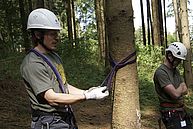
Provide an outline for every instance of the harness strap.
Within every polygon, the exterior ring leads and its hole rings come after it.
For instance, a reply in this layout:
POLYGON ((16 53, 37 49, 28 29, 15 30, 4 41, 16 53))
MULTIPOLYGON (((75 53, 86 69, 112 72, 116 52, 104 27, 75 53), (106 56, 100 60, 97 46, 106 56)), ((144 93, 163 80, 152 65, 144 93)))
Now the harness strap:
POLYGON ((164 108, 181 108, 185 105, 183 104, 169 103, 165 102, 164 103, 160 103, 160 106, 164 108))
MULTIPOLYGON (((59 87, 63 93, 66 93, 67 90, 63 88, 65 88, 62 80, 61 76, 58 71, 54 66, 52 63, 47 57, 36 50, 34 49, 32 49, 28 52, 32 52, 34 53, 38 56, 40 57, 50 66, 54 73, 56 77, 59 84, 59 87)), ((68 112, 71 117, 70 123, 69 123, 71 127, 72 125, 73 129, 78 129, 78 126, 76 124, 76 120, 72 110, 71 105, 66 105, 67 109, 68 112)), ((59 56, 58 55, 54 53, 57 57, 61 60, 59 56)))
POLYGON ((60 116, 65 117, 69 115, 71 113, 67 111, 63 112, 56 111, 52 112, 47 112, 39 110, 32 110, 32 117, 46 116, 60 116))
POLYGON ((48 57, 47 59, 47 57, 36 50, 34 49, 32 49, 28 52, 33 52, 34 53, 38 56, 42 58, 51 68, 56 76, 58 83, 59 81, 59 86, 62 92, 65 93, 66 93, 66 89, 65 91, 64 86, 60 75, 58 71, 54 66, 50 60, 48 57))
POLYGON ((114 61, 111 55, 110 54, 109 52, 109 60, 110 64, 112 67, 111 71, 110 72, 106 77, 102 83, 101 82, 101 86, 105 86, 106 85, 109 90, 112 88, 112 82, 116 75, 116 73, 118 70, 119 69, 129 64, 135 63, 137 58, 136 57, 132 60, 130 62, 130 59, 136 55, 136 51, 132 53, 128 56, 119 62, 114 61))

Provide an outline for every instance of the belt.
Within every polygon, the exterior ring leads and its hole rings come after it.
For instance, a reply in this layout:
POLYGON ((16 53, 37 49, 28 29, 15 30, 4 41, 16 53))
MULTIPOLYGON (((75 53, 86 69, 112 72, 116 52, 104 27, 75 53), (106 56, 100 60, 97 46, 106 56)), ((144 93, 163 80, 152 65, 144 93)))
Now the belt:
POLYGON ((177 108, 173 110, 160 110, 162 117, 163 118, 167 118, 176 117, 174 118, 180 117, 178 118, 183 119, 186 115, 187 114, 185 110, 183 109, 185 108, 177 108))
POLYGON ((160 103, 160 106, 164 108, 181 108, 185 105, 183 104, 179 104, 171 103, 163 102, 165 103, 160 103))
POLYGON ((71 114, 68 112, 61 112, 57 111, 51 112, 47 112, 39 110, 32 110, 32 117, 46 116, 58 116, 65 117, 69 115, 71 114))
POLYGON ((174 112, 172 113, 179 112, 185 112, 185 109, 183 108, 174 108, 176 109, 168 110, 160 110, 161 113, 174 112))

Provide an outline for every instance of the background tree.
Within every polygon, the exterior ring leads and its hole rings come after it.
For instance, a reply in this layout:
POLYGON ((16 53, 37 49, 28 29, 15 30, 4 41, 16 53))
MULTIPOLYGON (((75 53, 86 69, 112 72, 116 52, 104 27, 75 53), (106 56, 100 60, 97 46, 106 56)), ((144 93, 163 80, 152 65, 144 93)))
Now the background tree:
POLYGON ((173 0, 174 15, 175 17, 175 29, 176 37, 176 41, 181 41, 182 38, 180 34, 181 34, 181 27, 180 29, 181 25, 181 20, 179 18, 179 9, 180 7, 179 0, 173 0))
MULTIPOLYGON (((113 109, 112 128, 115 129, 139 129, 140 127, 140 120, 139 97, 138 83, 137 74, 137 67, 136 62, 134 63, 126 66, 118 70, 116 76, 115 84, 113 92, 113 109)), ((120 62, 121 60, 135 51, 134 34, 133 12, 132 5, 132 1, 130 0, 106 0, 106 20, 108 40, 110 53, 116 62, 120 62)))
POLYGON ((99 47, 100 51, 99 50, 100 62, 107 64, 105 63, 106 59, 106 44, 105 40, 106 42, 105 38, 106 40, 105 35, 105 27, 104 12, 104 0, 95 0, 95 9, 96 13, 97 29, 99 47))
POLYGON ((153 30, 154 40, 154 44, 159 46, 163 46, 164 42, 162 41, 164 41, 163 26, 162 10, 162 7, 161 0, 152 0, 151 3, 152 8, 152 12, 153 22, 152 20, 153 26, 153 30))
POLYGON ((192 49, 190 43, 190 33, 189 26, 188 15, 188 11, 187 4, 188 0, 180 0, 180 17, 181 27, 182 31, 181 29, 182 35, 181 33, 182 40, 181 40, 184 44, 186 47, 188 51, 185 63, 184 63, 185 80, 186 84, 193 89, 193 84, 192 67, 192 49))
POLYGON ((27 22, 26 17, 27 19, 25 12, 24 3, 23 5, 23 0, 19 0, 20 15, 21 21, 22 34, 24 41, 24 45, 22 46, 24 46, 26 51, 28 51, 31 47, 28 37, 27 32, 27 27, 26 29, 27 25, 26 20, 27 22))
POLYGON ((143 0, 140 0, 141 14, 142 30, 143 38, 143 44, 146 45, 146 33, 145 28, 144 15, 143 4, 143 0))
POLYGON ((73 13, 72 4, 72 0, 65 0, 65 6, 66 4, 65 8, 66 7, 67 21, 68 32, 68 36, 71 48, 73 48, 74 35, 73 34, 73 26, 74 28, 73 24, 74 26, 73 21, 73 13))

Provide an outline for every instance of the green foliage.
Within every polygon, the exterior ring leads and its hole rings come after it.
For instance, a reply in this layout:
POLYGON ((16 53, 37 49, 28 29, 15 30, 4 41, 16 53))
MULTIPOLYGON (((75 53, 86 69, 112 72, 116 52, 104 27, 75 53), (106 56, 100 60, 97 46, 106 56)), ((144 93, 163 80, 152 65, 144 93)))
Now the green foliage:
POLYGON ((140 78, 139 81, 139 92, 140 96, 139 94, 140 98, 140 107, 142 111, 149 107, 158 107, 159 103, 158 105, 158 98, 154 89, 154 85, 153 82, 148 79, 142 78, 140 78))
POLYGON ((139 78, 140 100, 140 106, 142 111, 151 106, 152 107, 156 107, 158 104, 158 99, 154 89, 153 78, 154 71, 156 70, 156 69, 160 64, 163 58, 163 56, 161 53, 162 48, 161 47, 149 46, 144 46, 142 43, 138 42, 137 45, 138 59, 137 64, 138 62, 138 74, 139 78))
POLYGON ((141 44, 137 44, 138 58, 138 65, 139 77, 144 77, 148 79, 152 79, 152 75, 153 75, 155 69, 161 64, 163 57, 162 53, 161 50, 162 52, 162 47, 150 46, 145 46, 141 44))
POLYGON ((21 79, 20 72, 20 65, 22 61, 23 57, 23 54, 21 53, 17 53, 19 52, 15 53, 9 54, 9 56, 6 56, 8 57, 1 60, 0 61, 0 80, 19 80, 21 79))
POLYGON ((98 45, 96 40, 90 38, 87 39, 80 39, 78 42, 78 46, 74 46, 74 48, 70 48, 69 45, 70 44, 67 39, 63 39, 62 42, 58 48, 58 52, 60 56, 61 55, 65 69, 68 81, 69 81, 69 83, 81 88, 85 89, 92 86, 96 86, 100 85, 100 84, 104 78, 104 69, 102 64, 101 66, 98 62, 98 45))
POLYGON ((169 44, 176 41, 175 35, 169 34, 167 36, 168 44, 169 44))

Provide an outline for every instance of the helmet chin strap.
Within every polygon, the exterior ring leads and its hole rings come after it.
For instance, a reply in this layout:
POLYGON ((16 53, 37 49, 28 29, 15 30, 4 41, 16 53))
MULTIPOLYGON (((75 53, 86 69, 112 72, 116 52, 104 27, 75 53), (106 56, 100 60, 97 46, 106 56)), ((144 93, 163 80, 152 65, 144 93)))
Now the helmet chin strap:
POLYGON ((52 50, 48 48, 44 43, 44 32, 42 32, 42 34, 39 40, 39 44, 45 49, 48 51, 50 51, 52 50))
POLYGON ((172 66, 173 67, 174 66, 175 58, 172 54, 172 56, 173 60, 171 62, 171 60, 168 56, 168 54, 166 57, 168 61, 172 66))

